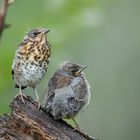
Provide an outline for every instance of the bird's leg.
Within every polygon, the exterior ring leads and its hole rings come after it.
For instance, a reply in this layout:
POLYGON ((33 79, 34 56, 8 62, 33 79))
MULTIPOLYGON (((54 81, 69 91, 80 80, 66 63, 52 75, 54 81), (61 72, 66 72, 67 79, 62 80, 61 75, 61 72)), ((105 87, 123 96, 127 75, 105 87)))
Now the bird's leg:
POLYGON ((18 97, 19 95, 21 98, 23 103, 25 103, 25 102, 23 97, 27 98, 22 92, 21 85, 19 85, 19 92, 14 98, 18 97))
POLYGON ((36 100, 33 101, 37 102, 38 106, 37 104, 38 109, 39 109, 41 105, 40 104, 39 97, 37 91, 35 86, 34 91, 36 95, 36 100))
POLYGON ((72 119, 76 127, 74 129, 79 131, 83 131, 82 130, 76 121, 74 117, 70 118, 72 119))

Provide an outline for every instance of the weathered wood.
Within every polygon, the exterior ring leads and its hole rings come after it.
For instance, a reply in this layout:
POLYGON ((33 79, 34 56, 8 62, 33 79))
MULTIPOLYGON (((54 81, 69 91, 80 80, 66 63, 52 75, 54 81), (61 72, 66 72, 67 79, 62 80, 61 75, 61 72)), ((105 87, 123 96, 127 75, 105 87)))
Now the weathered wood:
POLYGON ((10 116, 5 114, 0 116, 0 140, 95 140, 95 138, 87 136, 86 134, 82 132, 76 131, 70 125, 63 121, 57 121, 53 119, 54 118, 44 111, 43 107, 42 106, 40 110, 38 110, 36 105, 33 102, 32 98, 28 97, 28 99, 25 99, 25 103, 22 102, 19 96, 12 101, 10 107, 12 111, 10 116))

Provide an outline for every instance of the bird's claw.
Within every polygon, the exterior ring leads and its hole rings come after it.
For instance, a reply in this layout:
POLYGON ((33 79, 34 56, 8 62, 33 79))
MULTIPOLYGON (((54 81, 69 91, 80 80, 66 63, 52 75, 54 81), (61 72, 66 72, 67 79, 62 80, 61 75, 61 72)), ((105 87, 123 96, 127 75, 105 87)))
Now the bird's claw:
POLYGON ((13 98, 16 98, 20 96, 23 103, 25 103, 24 97, 25 98, 27 99, 27 96, 22 93, 20 93, 18 94, 13 98))

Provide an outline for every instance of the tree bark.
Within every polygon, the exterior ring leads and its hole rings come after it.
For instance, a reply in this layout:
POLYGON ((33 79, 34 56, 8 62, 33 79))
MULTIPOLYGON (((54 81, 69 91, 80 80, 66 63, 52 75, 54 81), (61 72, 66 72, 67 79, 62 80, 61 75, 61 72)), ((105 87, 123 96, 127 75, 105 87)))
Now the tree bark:
POLYGON ((21 100, 19 96, 12 101, 10 107, 12 111, 10 115, 4 114, 0 116, 0 140, 95 140, 95 138, 89 136, 83 132, 74 130, 74 128, 62 120, 58 121, 54 120, 52 116, 45 112, 44 108, 42 106, 39 111, 37 107, 33 102, 32 97, 28 97, 28 99, 25 99, 25 103, 24 104, 21 100))

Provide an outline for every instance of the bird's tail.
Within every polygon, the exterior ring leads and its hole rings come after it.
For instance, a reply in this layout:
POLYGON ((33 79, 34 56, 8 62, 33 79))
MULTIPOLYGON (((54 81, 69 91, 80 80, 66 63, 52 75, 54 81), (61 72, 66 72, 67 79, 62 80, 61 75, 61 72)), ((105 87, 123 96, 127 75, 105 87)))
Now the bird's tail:
MULTIPOLYGON (((21 89, 23 89, 27 88, 27 86, 21 86, 21 89)), ((15 88, 19 88, 20 87, 16 84, 15 83, 15 88)))

